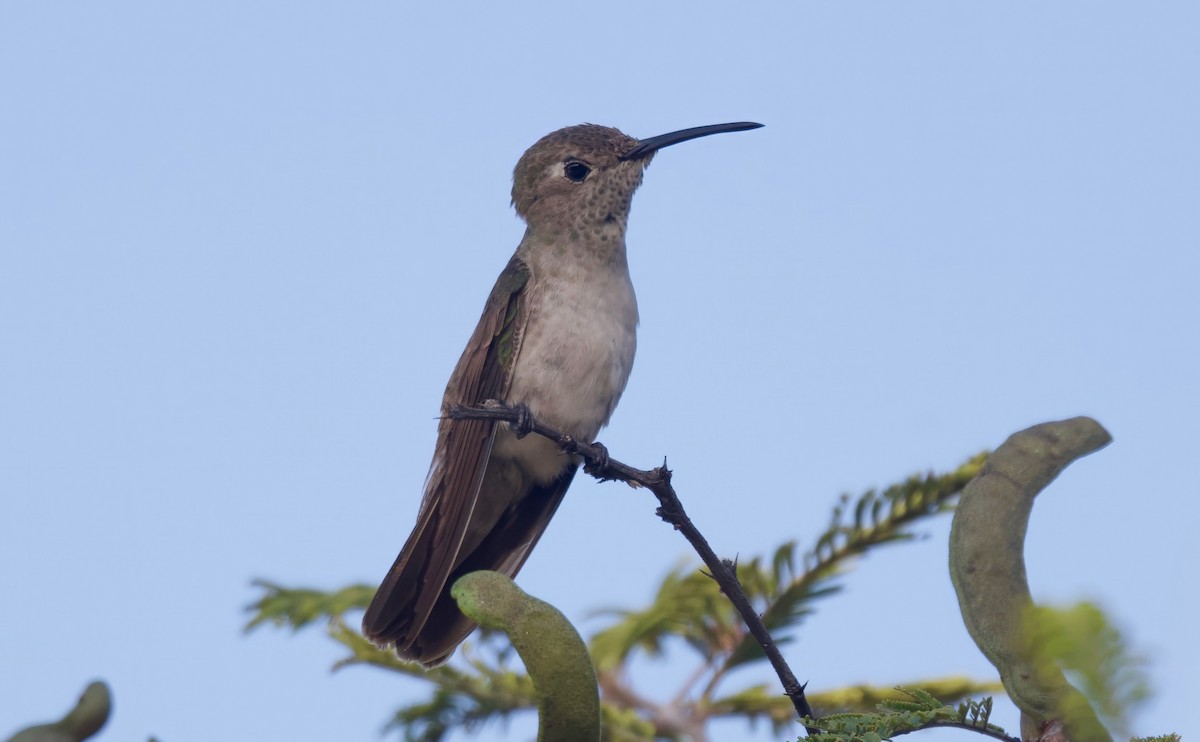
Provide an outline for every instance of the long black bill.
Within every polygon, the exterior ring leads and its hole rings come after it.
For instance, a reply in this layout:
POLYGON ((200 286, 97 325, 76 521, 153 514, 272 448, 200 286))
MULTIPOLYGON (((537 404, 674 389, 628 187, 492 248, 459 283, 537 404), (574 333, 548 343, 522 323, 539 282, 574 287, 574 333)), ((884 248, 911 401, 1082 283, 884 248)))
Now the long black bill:
POLYGON ((636 146, 619 158, 623 161, 627 161, 642 158, 662 148, 682 142, 697 138, 719 133, 745 131, 763 127, 763 124, 751 122, 736 122, 695 127, 657 136, 647 139, 640 140, 636 146))

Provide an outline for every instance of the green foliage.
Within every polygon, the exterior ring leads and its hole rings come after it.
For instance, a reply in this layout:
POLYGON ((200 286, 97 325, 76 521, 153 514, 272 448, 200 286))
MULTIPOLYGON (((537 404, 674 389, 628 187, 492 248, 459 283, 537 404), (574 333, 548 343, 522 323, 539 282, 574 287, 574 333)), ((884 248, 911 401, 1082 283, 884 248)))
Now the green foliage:
POLYGON ((602 742, 643 742, 656 739, 656 730, 654 724, 640 717, 635 709, 620 707, 614 704, 602 702, 601 707, 602 742))
POLYGON ((916 681, 888 687, 865 685, 849 686, 824 692, 819 691, 808 694, 811 704, 818 709, 837 709, 845 711, 869 711, 895 700, 904 700, 908 694, 902 689, 918 687, 945 702, 955 702, 977 696, 1003 692, 1003 688, 998 681, 980 682, 969 678, 953 676, 939 679, 916 681))
POLYGON ((960 722, 973 727, 986 727, 990 726, 988 722, 992 708, 992 698, 988 697, 981 701, 969 700, 960 703, 958 709, 960 722))
MULTIPOLYGON (((601 687, 602 740, 614 742, 703 738, 706 722, 719 717, 769 723, 778 733, 795 729, 795 709, 773 681, 729 690, 723 689, 730 670, 762 661, 762 653, 715 582, 704 573, 682 565, 667 573, 649 605, 638 609, 602 611, 613 622, 590 638, 589 647, 601 687), (660 657, 686 646, 696 669, 669 702, 653 702, 637 692, 630 679, 630 664, 640 655, 660 657)), ((330 636, 350 652, 334 666, 369 665, 428 681, 434 690, 426 700, 397 709, 387 728, 410 742, 438 742, 455 729, 469 730, 537 707, 536 691, 502 636, 478 631, 453 662, 427 671, 371 644, 347 624, 342 614, 366 607, 373 591, 362 584, 327 593, 258 582, 264 593, 252 606, 248 630, 267 623, 298 629, 324 619, 330 636)), ((948 474, 915 476, 881 491, 870 490, 856 499, 843 496, 834 509, 830 524, 806 551, 791 542, 735 565, 739 581, 778 642, 786 643, 819 601, 840 591, 840 579, 856 559, 877 547, 916 539, 913 527, 924 519, 948 511, 966 483, 978 473, 986 455, 979 454, 948 474)), ((806 693, 813 708, 839 711, 812 722, 823 731, 813 739, 823 742, 869 742, 929 726, 965 727, 997 739, 1008 739, 988 723, 991 702, 969 699, 1001 691, 999 683, 952 677, 911 681, 898 688, 861 685, 806 693)), ((1046 644, 1065 665, 1090 681, 1099 697, 1115 699, 1107 708, 1122 709, 1144 692, 1115 632, 1097 614, 1069 612, 1056 624, 1045 622, 1046 644), (1104 647, 1091 668, 1081 660, 1096 646, 1104 647)))
MULTIPOLYGON (((650 605, 637 610, 612 610, 602 613, 616 620, 590 639, 590 650, 601 681, 604 739, 611 740, 683 739, 691 733, 671 721, 683 715, 701 727, 707 719, 730 716, 765 721, 781 732, 795 723, 795 708, 771 683, 720 692, 730 670, 762 660, 762 652, 714 581, 693 568, 679 567, 667 575, 650 605), (641 698, 629 684, 627 668, 639 650, 649 656, 660 656, 678 642, 692 650, 698 661, 696 672, 669 709, 641 698)), ((389 726, 410 741, 435 742, 457 727, 467 729, 537 706, 533 684, 514 662, 507 644, 483 632, 462 655, 462 662, 425 671, 373 646, 348 626, 342 614, 366 607, 373 593, 369 586, 356 585, 332 592, 287 588, 260 580, 263 596, 248 608, 253 613, 247 630, 268 623, 297 630, 324 619, 330 636, 350 651, 335 667, 365 664, 430 681, 435 689, 427 700, 398 709, 389 726)), ((839 591, 838 579, 856 557, 885 544, 902 542, 915 537, 910 528, 919 520, 948 510, 954 497, 977 472, 985 457, 979 454, 949 474, 916 476, 879 492, 870 490, 855 500, 843 495, 827 528, 804 553, 794 541, 782 545, 769 554, 736 565, 739 579, 776 638, 783 643, 815 608, 815 602, 839 591)), ((858 686, 809 695, 816 707, 870 713, 878 704, 910 698, 894 689, 858 686)), ((995 685, 953 678, 915 682, 953 701, 996 690, 995 685)))
POLYGON ((253 586, 263 589, 263 596, 246 608, 255 614, 245 628, 249 631, 265 623, 270 623, 276 626, 289 626, 294 632, 312 623, 341 615, 351 609, 364 608, 368 605, 375 591, 373 587, 362 584, 354 585, 329 593, 313 589, 287 588, 265 580, 255 580, 253 586))
MULTIPOLYGON (((814 600, 832 595, 842 589, 836 580, 853 559, 878 546, 906 541, 917 537, 909 528, 919 520, 951 510, 954 499, 977 473, 986 459, 986 453, 979 453, 948 474, 915 475, 880 492, 869 490, 852 503, 848 495, 843 495, 833 510, 830 524, 804 556, 804 569, 797 573, 794 558, 794 542, 776 549, 772 562, 776 592, 768 595, 768 603, 763 613, 764 623, 774 636, 779 630, 793 630, 811 610, 814 600)), ((751 636, 745 635, 728 660, 729 667, 762 657, 761 649, 751 636)))
POLYGON ((1146 660, 1131 654, 1119 630, 1110 623, 1101 609, 1093 603, 1083 602, 1066 608, 1034 606, 1025 617, 1023 624, 1036 666, 1052 670, 1060 668, 1068 673, 1102 719, 1109 725, 1126 733, 1129 727, 1126 720, 1130 710, 1149 696, 1149 689, 1144 670, 1146 660))
MULTIPOLYGON (((870 713, 876 710, 880 705, 909 698, 909 694, 900 688, 919 687, 945 701, 956 702, 974 696, 1002 692, 1002 686, 997 682, 981 682, 959 677, 924 679, 907 683, 900 687, 863 685, 848 686, 824 691, 813 691, 806 693, 810 703, 815 709, 837 709, 843 712, 870 713)), ((752 686, 711 701, 706 708, 710 718, 732 717, 741 718, 754 722, 763 721, 769 723, 779 733, 794 727, 796 712, 791 700, 780 694, 778 686, 765 684, 752 686)))
MULTIPOLYGON (((798 543, 791 541, 777 548, 768 559, 759 557, 736 566, 740 583, 779 645, 790 641, 790 635, 815 608, 816 601, 836 594, 841 587, 836 580, 852 561, 872 548, 915 538, 910 527, 921 519, 948 511, 955 496, 978 471, 986 456, 980 453, 949 474, 914 476, 881 492, 870 490, 854 501, 844 495, 835 508, 829 525, 802 559, 797 558, 798 543)), ((641 649, 653 657, 661 654, 666 638, 682 638, 706 663, 721 664, 721 673, 764 657, 758 643, 749 635, 736 612, 712 579, 693 569, 681 567, 668 574, 650 606, 638 611, 608 611, 600 615, 615 615, 619 620, 591 640, 591 650, 598 669, 607 669, 626 662, 634 650, 641 649)))
POLYGON ((980 701, 966 700, 956 708, 944 704, 930 693, 919 688, 897 687, 901 697, 880 702, 875 713, 862 712, 833 714, 817 719, 806 719, 804 725, 817 728, 821 731, 807 738, 815 742, 879 742, 904 733, 937 726, 949 726, 982 730, 992 737, 1004 738, 1004 731, 988 722, 992 704, 990 698, 980 701))
POLYGON ((401 732, 407 742, 437 742, 453 729, 473 729, 485 722, 504 719, 516 712, 536 709, 538 700, 532 680, 521 668, 511 666, 512 655, 510 647, 491 634, 483 635, 476 647, 480 652, 463 650, 462 655, 466 668, 448 664, 427 670, 416 664, 403 662, 390 651, 381 650, 347 625, 340 616, 331 620, 328 627, 329 635, 352 652, 337 663, 335 669, 363 663, 431 682, 435 688, 431 699, 398 709, 385 729, 401 732))
POLYGON ((474 672, 468 673, 442 667, 436 669, 441 675, 429 700, 399 709, 385 729, 401 731, 406 742, 437 742, 453 729, 471 730, 488 721, 506 718, 515 712, 538 707, 532 680, 522 672, 490 666, 474 660, 471 665, 474 672))

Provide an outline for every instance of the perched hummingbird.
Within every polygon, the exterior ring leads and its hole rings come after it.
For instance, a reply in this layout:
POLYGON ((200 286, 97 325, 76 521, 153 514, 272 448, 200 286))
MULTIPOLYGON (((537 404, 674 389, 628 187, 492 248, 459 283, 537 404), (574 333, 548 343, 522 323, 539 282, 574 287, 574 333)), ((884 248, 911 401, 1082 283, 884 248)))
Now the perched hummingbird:
MULTIPOLYGON (((712 134, 760 128, 758 123, 730 123, 687 129, 639 141, 613 128, 587 124, 563 128, 544 137, 523 154, 514 171, 512 205, 528 226, 524 237, 489 295, 481 318, 448 383, 442 403, 443 416, 452 405, 479 405, 491 400, 525 407, 539 420, 581 441, 590 442, 608 421, 627 383, 635 354, 638 311, 626 257, 625 234, 631 200, 654 153, 665 146, 712 134)), ((443 663, 475 627, 458 609, 448 590, 461 575, 484 568, 515 577, 555 513, 579 465, 579 457, 567 456, 548 439, 535 435, 518 438, 509 425, 479 420, 452 421, 443 417, 415 528, 369 605, 363 620, 364 635, 379 646, 393 646, 400 657, 430 667, 443 663)))

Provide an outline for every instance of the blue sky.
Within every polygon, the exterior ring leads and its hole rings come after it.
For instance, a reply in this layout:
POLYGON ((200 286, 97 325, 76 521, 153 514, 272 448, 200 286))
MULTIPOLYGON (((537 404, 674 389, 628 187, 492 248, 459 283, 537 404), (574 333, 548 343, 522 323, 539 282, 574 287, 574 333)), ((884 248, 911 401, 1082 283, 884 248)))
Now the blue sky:
MULTIPOLYGON (((958 462, 1032 423, 1089 413, 1114 433, 1112 446, 1068 470, 1037 505, 1027 545, 1030 578, 1039 601, 1099 600, 1147 656, 1158 695, 1135 719, 1135 732, 1196 734, 1188 710, 1196 694, 1197 445, 1200 198, 1199 8, 1187 2, 927 3, 793 3, 747 9, 724 3, 403 7, 400 3, 6 3, 0 6, 0 589, 0 733, 62 713, 90 678, 112 684, 117 711, 100 740, 374 739, 396 703, 420 696, 423 685, 364 668, 329 674, 338 649, 318 632, 241 634, 253 577, 328 588, 381 578, 410 529, 432 448, 440 393, 490 287, 523 233, 508 205, 510 171, 524 149, 549 130, 589 120, 643 137, 699 124, 754 119, 767 128, 682 144, 657 156, 634 206, 627 242, 643 320, 632 381, 603 440, 619 459, 649 467, 667 455, 688 510, 722 555, 749 555, 820 532, 836 496, 958 462)), ((990 675, 959 621, 945 565, 946 520, 921 543, 874 554, 803 629, 788 658, 813 688, 960 673, 990 675)), ((522 587, 556 604, 587 631, 591 608, 641 605, 663 573, 689 555, 685 542, 655 518, 650 496, 580 478, 521 577, 522 587)), ((645 680, 668 684, 687 669, 647 666, 645 680)), ((531 738, 528 719, 480 738, 531 738)), ((718 727, 721 739, 747 738, 739 727, 718 727)), ((1017 727, 1007 705, 996 721, 1017 727)))

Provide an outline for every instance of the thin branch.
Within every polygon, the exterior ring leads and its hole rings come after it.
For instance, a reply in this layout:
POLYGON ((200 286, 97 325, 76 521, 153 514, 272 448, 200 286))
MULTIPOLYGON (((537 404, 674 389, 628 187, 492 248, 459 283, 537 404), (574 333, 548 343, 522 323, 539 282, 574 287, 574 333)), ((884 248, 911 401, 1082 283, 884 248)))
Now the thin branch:
POLYGON ((728 668, 726 662, 722 662, 720 667, 712 668, 712 673, 709 679, 699 697, 706 706, 710 703, 718 685, 724 678, 728 668))
POLYGON ((617 672, 602 670, 597 672, 597 680, 600 687, 604 692, 604 697, 609 700, 615 701, 617 706, 642 711, 652 718, 661 713, 662 705, 638 694, 617 672))
MULTIPOLYGON (((671 471, 664 465, 648 471, 636 469, 609 457, 603 446, 579 441, 536 420, 528 411, 490 403, 487 407, 451 406, 446 415, 452 420, 475 419, 522 423, 528 430, 551 440, 568 453, 581 456, 588 464, 585 470, 600 481, 621 481, 650 490, 659 501, 658 516, 682 533, 699 555, 713 578, 741 615, 749 630, 758 642, 782 683, 784 691, 802 718, 815 716, 804 694, 805 685, 799 683, 740 585, 731 562, 720 559, 687 515, 671 484, 671 471)), ((818 730, 808 729, 811 735, 818 730)))
POLYGON ((599 671, 596 676, 604 698, 619 708, 633 709, 641 712, 654 728, 656 737, 675 739, 680 737, 695 738, 698 729, 703 736, 703 719, 698 721, 679 712, 679 705, 675 700, 665 704, 657 703, 641 696, 629 686, 617 672, 609 671, 599 671))
MULTIPOLYGON (((702 662, 682 686, 677 694, 669 703, 673 705, 680 705, 684 703, 696 684, 712 671, 713 667, 707 662, 702 662)), ((702 694, 700 698, 706 698, 702 694)))

